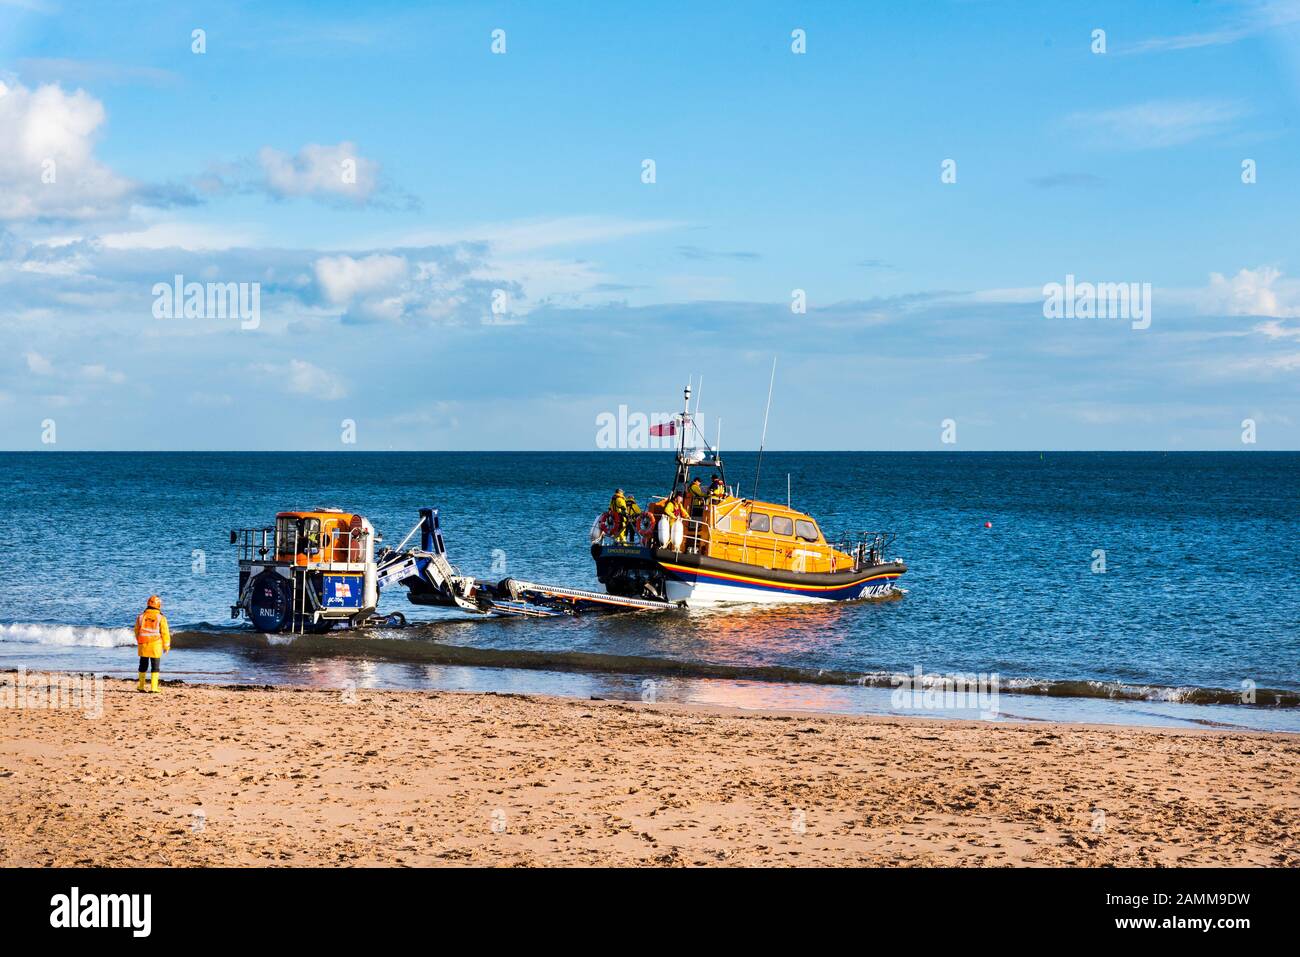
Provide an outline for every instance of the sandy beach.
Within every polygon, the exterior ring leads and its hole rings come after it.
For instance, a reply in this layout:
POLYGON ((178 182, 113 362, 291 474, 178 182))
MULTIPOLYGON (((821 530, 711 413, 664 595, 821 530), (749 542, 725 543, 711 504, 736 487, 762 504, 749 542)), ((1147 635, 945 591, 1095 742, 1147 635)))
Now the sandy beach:
POLYGON ((1068 725, 979 723, 767 713, 488 694, 235 688, 171 684, 162 695, 137 694, 132 682, 109 680, 98 720, 72 710, 0 709, 0 866, 490 865, 494 866, 1067 865, 1300 865, 1300 740, 1296 736, 1068 725))

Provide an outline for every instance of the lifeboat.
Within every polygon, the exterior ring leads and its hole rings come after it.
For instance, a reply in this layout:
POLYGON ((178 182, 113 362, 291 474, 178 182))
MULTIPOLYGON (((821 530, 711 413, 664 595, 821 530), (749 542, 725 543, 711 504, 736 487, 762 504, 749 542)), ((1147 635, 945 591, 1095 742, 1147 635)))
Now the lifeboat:
POLYGON ((728 485, 719 453, 715 448, 685 447, 692 426, 688 387, 685 412, 676 419, 681 424, 676 473, 671 493, 652 501, 645 512, 651 517, 610 535, 603 530, 615 523, 593 526, 591 550, 598 578, 609 594, 702 607, 733 603, 803 603, 887 598, 902 594, 896 582, 908 569, 901 560, 885 557, 896 536, 887 532, 848 532, 828 538, 814 517, 784 504, 742 497, 728 485), (686 501, 682 515, 672 515, 679 507, 665 508, 680 493, 686 501), (692 494, 691 489, 703 490, 704 495, 692 494))

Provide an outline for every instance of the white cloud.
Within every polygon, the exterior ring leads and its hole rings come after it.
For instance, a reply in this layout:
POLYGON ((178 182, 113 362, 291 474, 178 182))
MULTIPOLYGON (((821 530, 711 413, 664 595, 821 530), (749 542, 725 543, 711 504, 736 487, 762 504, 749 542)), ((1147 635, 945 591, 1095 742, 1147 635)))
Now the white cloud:
POLYGON ((194 392, 188 396, 188 402, 193 405, 210 408, 225 408, 234 405, 234 397, 226 393, 194 392))
POLYGON ((395 246, 424 245, 446 245, 472 242, 488 244, 494 252, 503 255, 512 255, 560 246, 607 242, 682 227, 684 223, 668 220, 632 220, 590 216, 572 216, 491 224, 452 230, 423 231, 405 235, 387 244, 395 246))
MULTIPOLYGON (((102 364, 94 363, 80 366, 75 376, 83 381, 116 385, 126 382, 126 377, 123 373, 112 370, 102 364)), ((45 376, 52 376, 56 374, 56 367, 50 359, 34 351, 28 351, 23 355, 29 371, 34 375, 45 376)))
POLYGON ((1253 331, 1261 334, 1271 339, 1300 338, 1300 326, 1289 326, 1276 320, 1269 320, 1253 327, 1253 331))
POLYGON ((1119 50, 1124 53, 1138 53, 1193 49, 1234 43, 1253 36, 1300 22, 1300 3, 1295 0, 1266 0, 1246 5, 1243 16, 1220 27, 1200 32, 1146 39, 1119 50))
POLYGON ((1252 377, 1277 372, 1289 373, 1300 370, 1300 351, 1275 355, 1256 356, 1226 361, 1218 361, 1208 364, 1205 369, 1207 374, 1252 377))
POLYGON ((37 375, 49 375, 53 373, 53 367, 51 362, 45 357, 33 351, 28 351, 24 356, 27 365, 30 372, 37 375))
POLYGON ((494 279, 480 267, 480 260, 462 255, 464 250, 426 249, 418 257, 379 252, 361 258, 345 255, 319 257, 313 264, 319 297, 330 306, 342 307, 344 320, 354 322, 436 321, 451 324, 485 320, 490 316, 492 293, 501 289, 512 300, 522 300, 522 288, 513 280, 499 276, 494 279))
POLYGON ((321 257, 314 264, 316 279, 328 301, 337 305, 347 305, 357 298, 393 291, 409 276, 409 264, 403 256, 374 254, 360 259, 347 255, 321 257))
POLYGON ((610 281, 611 277, 589 262, 580 260, 536 259, 506 259, 480 267, 471 274, 476 278, 486 280, 508 280, 527 290, 530 303, 514 302, 512 311, 522 310, 531 303, 547 302, 553 304, 561 303, 574 305, 597 301, 606 301, 616 297, 599 289, 600 284, 610 281))
POLYGON ((258 160, 267 190, 273 195, 282 198, 302 196, 311 196, 350 200, 359 203, 366 202, 377 189, 379 164, 359 155, 354 144, 346 141, 335 145, 307 144, 294 157, 267 146, 259 151, 258 160))
POLYGON ((979 303, 1032 303, 1043 299, 1042 286, 1025 287, 997 288, 956 295, 950 298, 959 301, 967 301, 979 303))
POLYGON ((1264 360, 1264 364, 1269 368, 1287 372, 1300 370, 1300 353, 1290 353, 1285 355, 1275 356, 1264 360))
POLYGON ((118 250, 139 249, 153 250, 171 248, 212 251, 254 246, 258 240, 255 230, 245 227, 222 225, 210 225, 172 221, 154 223, 135 230, 103 234, 98 240, 105 248, 118 250))
POLYGON ((1288 323, 1284 319, 1300 317, 1300 281, 1286 278, 1279 269, 1271 266, 1261 266, 1255 269, 1242 268, 1232 277, 1212 272, 1209 285, 1188 296, 1203 313, 1220 316, 1264 317, 1262 321, 1236 334, 1257 345, 1263 340, 1267 345, 1251 354, 1249 346, 1218 353, 1205 364, 1205 372, 1215 375, 1271 378, 1270 374, 1300 372, 1300 353, 1273 351, 1280 347, 1284 348, 1300 338, 1300 325, 1288 323))
POLYGON ((51 83, 32 90, 20 84, 8 86, 0 82, 0 219, 23 220, 39 218, 86 219, 123 212, 135 186, 98 161, 93 154, 96 135, 107 115, 101 102, 80 89, 70 93, 51 83))
POLYGON ((307 395, 324 400, 340 399, 347 395, 347 390, 338 378, 304 360, 290 360, 286 387, 291 393, 307 395))
MULTIPOLYGON (((514 286, 518 290, 510 295, 510 317, 497 316, 482 320, 492 325, 516 324, 520 317, 540 305, 591 305, 627 299, 632 287, 619 282, 590 258, 549 255, 542 251, 565 247, 600 246, 684 227, 684 222, 661 219, 643 220, 596 216, 569 216, 420 231, 382 237, 383 244, 389 247, 486 245, 484 260, 469 277, 487 283, 514 286)), ((727 289, 731 279, 725 277, 709 294, 715 297, 727 289)), ((687 293, 680 288, 665 290, 675 298, 687 293)), ((690 277, 691 289, 699 289, 702 283, 695 277, 690 277)))
POLYGON ((101 364, 89 364, 81 366, 80 373, 82 378, 92 381, 106 382, 113 384, 122 384, 127 380, 123 373, 111 370, 101 364))
POLYGON ((1247 112, 1242 105, 1231 101, 1208 99, 1186 100, 1154 100, 1108 110, 1079 112, 1068 115, 1063 122, 1065 128, 1079 134, 1098 146, 1126 149, 1148 149, 1175 146, 1226 130, 1231 124, 1247 112))
MULTIPOLYGON (((1261 266, 1253 270, 1244 268, 1230 278, 1218 273, 1211 274, 1209 287, 1202 296, 1202 307, 1207 311, 1236 316, 1258 316, 1276 319, 1300 316, 1300 282, 1283 278, 1281 271, 1271 266, 1261 266)), ((1267 335, 1274 335, 1266 329, 1255 327, 1267 335)))
POLYGON ((249 368, 260 378, 269 378, 278 383, 283 391, 290 394, 307 396, 321 400, 337 400, 347 396, 348 390, 340 378, 306 361, 293 358, 286 364, 261 363, 249 368))

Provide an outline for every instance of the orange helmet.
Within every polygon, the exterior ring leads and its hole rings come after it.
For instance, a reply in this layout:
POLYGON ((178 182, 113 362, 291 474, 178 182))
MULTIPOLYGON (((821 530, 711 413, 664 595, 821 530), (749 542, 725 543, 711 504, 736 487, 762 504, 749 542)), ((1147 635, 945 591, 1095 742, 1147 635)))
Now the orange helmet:
POLYGON ((152 595, 148 598, 147 605, 148 608, 161 610, 162 605, 162 601, 160 597, 156 595, 152 595))

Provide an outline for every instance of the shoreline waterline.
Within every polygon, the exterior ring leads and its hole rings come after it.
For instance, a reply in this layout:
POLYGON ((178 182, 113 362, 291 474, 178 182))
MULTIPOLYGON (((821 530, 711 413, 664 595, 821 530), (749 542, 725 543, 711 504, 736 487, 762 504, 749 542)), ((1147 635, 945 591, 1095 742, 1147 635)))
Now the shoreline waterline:
MULTIPOLYGON (((574 699, 600 699, 730 707, 756 712, 791 710, 830 715, 866 715, 1002 722, 1060 722, 1148 727, 1198 727, 1300 734, 1299 694, 1287 690, 1256 689, 1254 704, 1242 703, 1241 693, 1222 688, 1165 687, 1094 680, 1065 680, 968 674, 916 667, 912 672, 882 669, 863 673, 776 665, 741 665, 650 656, 614 655, 561 649, 480 647, 388 633, 285 636, 265 636, 245 628, 210 628, 177 630, 163 672, 186 682, 235 686, 331 689, 416 690, 535 694, 574 699)), ((33 671, 127 674, 135 661, 128 651, 129 631, 87 629, 91 647, 67 643, 75 634, 75 626, 10 625, 8 638, 0 643, 0 675, 18 666, 33 671), (64 642, 47 645, 15 639, 15 633, 29 639, 45 627, 64 642)))

